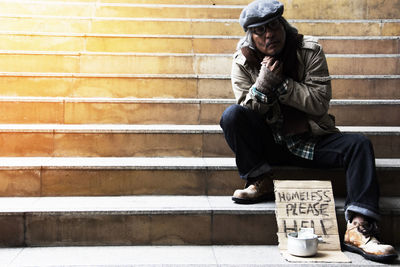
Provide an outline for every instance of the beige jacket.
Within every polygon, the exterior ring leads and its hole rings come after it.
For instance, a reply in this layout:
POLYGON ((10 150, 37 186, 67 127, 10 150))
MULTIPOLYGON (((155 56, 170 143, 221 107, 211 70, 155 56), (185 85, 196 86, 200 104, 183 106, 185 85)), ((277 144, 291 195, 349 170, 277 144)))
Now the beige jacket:
POLYGON ((262 114, 269 114, 269 119, 266 119, 267 123, 273 123, 280 115, 280 107, 278 102, 295 108, 306 113, 308 123, 313 135, 321 135, 339 131, 335 126, 334 117, 328 114, 329 104, 331 97, 331 84, 326 59, 322 49, 316 38, 304 36, 302 48, 297 51, 297 55, 299 64, 299 77, 303 77, 300 83, 288 78, 288 89, 286 94, 280 95, 278 100, 271 104, 260 103, 249 91, 254 84, 258 76, 258 69, 247 64, 246 59, 239 48, 234 55, 231 76, 233 91, 238 104, 242 105, 257 111, 262 114), (273 115, 270 115, 271 111, 273 115))

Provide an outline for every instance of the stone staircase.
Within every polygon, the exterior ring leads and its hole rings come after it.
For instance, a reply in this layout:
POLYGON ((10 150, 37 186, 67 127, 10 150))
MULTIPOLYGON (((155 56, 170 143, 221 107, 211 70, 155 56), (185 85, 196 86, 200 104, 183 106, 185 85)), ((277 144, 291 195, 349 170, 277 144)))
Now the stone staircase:
MULTIPOLYGON (((234 102, 229 79, 232 53, 243 32, 237 21, 240 11, 250 0, 127 0, 21 1, 0 1, 0 141, 0 247, 127 246, 176 246, 180 250, 194 246, 215 246, 221 246, 233 253, 245 245, 275 246, 277 242, 274 203, 270 202, 250 206, 234 205, 230 199, 233 190, 243 185, 238 176, 233 155, 226 144, 218 123, 223 110, 234 102)), ((385 241, 400 246, 400 235, 397 230, 400 222, 400 38, 399 0, 381 2, 341 0, 337 1, 285 1, 285 17, 304 34, 318 36, 326 54, 332 79, 333 95, 331 109, 342 132, 357 132, 369 136, 375 146, 382 196, 382 236, 385 241)), ((343 197, 346 193, 343 171, 280 167, 276 174, 283 179, 329 179, 333 182, 340 233, 344 231, 343 197)))

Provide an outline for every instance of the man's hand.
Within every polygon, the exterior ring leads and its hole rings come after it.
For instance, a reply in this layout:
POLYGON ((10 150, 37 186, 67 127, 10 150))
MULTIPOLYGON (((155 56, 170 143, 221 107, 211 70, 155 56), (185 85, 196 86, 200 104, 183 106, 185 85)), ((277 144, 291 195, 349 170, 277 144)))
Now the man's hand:
POLYGON ((261 69, 255 85, 258 91, 267 95, 267 96, 271 95, 272 91, 281 85, 284 79, 283 74, 283 64, 278 60, 270 56, 266 56, 263 60, 261 69))
POLYGON ((266 66, 270 71, 278 75, 282 75, 282 65, 280 61, 275 59, 276 58, 269 56, 265 56, 261 64, 266 66))

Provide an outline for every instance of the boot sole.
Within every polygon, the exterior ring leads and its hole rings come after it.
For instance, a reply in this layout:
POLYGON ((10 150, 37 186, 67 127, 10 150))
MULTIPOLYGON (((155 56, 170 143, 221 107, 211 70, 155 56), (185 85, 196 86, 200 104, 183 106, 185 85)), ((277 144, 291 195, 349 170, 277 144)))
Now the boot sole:
POLYGON ((232 197, 232 199, 235 203, 240 204, 254 204, 267 201, 274 201, 275 199, 274 193, 270 192, 272 193, 269 193, 260 197, 252 199, 248 199, 232 197))
POLYGON ((349 244, 343 243, 343 246, 344 250, 348 250, 347 251, 356 253, 361 255, 365 258, 373 261, 385 263, 390 262, 396 259, 398 256, 397 254, 381 255, 375 255, 364 252, 363 250, 359 248, 349 244))

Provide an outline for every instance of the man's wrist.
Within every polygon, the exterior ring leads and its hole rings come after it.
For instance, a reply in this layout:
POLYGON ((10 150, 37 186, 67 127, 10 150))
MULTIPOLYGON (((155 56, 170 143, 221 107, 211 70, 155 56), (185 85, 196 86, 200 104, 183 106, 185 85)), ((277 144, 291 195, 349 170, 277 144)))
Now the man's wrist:
POLYGON ((270 104, 272 104, 280 95, 285 94, 287 93, 288 89, 288 80, 287 78, 282 82, 283 83, 276 88, 275 88, 268 91, 269 93, 267 94, 263 92, 266 90, 259 90, 257 87, 257 83, 253 85, 251 89, 250 90, 251 94, 259 101, 263 103, 270 104))
POLYGON ((250 89, 251 96, 252 94, 258 101, 262 103, 269 104, 273 103, 276 99, 276 97, 268 96, 264 93, 258 90, 255 85, 250 89))

